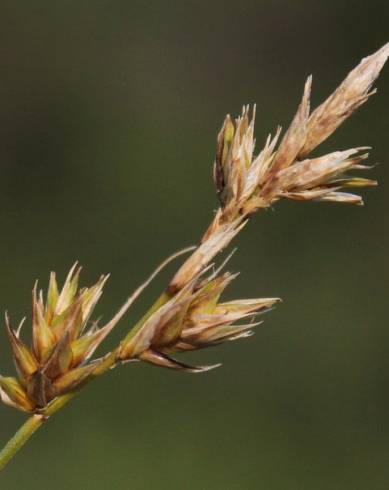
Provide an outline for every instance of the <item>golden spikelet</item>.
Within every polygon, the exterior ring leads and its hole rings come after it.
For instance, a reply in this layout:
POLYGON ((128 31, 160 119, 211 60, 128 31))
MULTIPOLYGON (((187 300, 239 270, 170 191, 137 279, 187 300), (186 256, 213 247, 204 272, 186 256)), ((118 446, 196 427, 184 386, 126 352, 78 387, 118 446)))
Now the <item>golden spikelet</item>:
POLYGON ((253 321, 257 315, 270 309, 280 299, 276 298, 248 299, 220 303, 219 299, 224 289, 236 276, 229 273, 225 273, 216 277, 213 273, 205 279, 199 274, 166 303, 149 317, 145 323, 122 343, 116 358, 121 361, 138 359, 169 368, 198 372, 209 370, 211 366, 201 367, 195 367, 180 363, 168 356, 176 352, 200 349, 206 347, 248 336, 256 325, 253 321), (242 320, 250 323, 242 325, 238 323, 242 320))
POLYGON ((37 283, 32 292, 32 346, 27 346, 20 337, 20 327, 16 332, 11 326, 8 314, 6 314, 6 327, 19 379, 0 377, 0 394, 3 401, 26 411, 33 411, 46 406, 52 399, 69 390, 74 388, 89 376, 96 363, 87 362, 98 346, 114 326, 98 328, 96 324, 88 324, 90 316, 102 293, 103 287, 109 276, 102 276, 96 284, 89 288, 78 289, 80 269, 75 265, 70 271, 61 291, 58 290, 55 274, 51 273, 46 303, 41 290, 38 296, 37 283))

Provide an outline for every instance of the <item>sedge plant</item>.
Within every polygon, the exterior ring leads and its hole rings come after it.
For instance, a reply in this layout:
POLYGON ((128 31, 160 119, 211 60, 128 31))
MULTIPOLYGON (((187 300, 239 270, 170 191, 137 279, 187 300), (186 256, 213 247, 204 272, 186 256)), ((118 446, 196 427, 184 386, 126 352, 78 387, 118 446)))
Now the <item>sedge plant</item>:
POLYGON ((0 469, 4 468, 35 431, 68 402, 88 383, 120 364, 141 361, 170 369, 196 373, 207 371, 218 366, 192 366, 177 359, 174 354, 204 348, 250 336, 258 323, 255 319, 278 303, 279 298, 241 299, 225 302, 221 300, 222 292, 237 276, 224 270, 226 261, 219 267, 215 268, 214 259, 246 225, 254 213, 267 208, 283 198, 298 201, 329 201, 359 205, 363 204, 361 196, 349 192, 350 188, 374 186, 378 183, 368 178, 349 175, 350 170, 369 171, 367 147, 356 147, 311 158, 310 154, 375 92, 372 86, 389 55, 389 43, 363 60, 325 101, 311 112, 310 108, 311 76, 307 79, 300 104, 288 129, 281 139, 281 128, 268 137, 260 151, 255 151, 254 125, 255 108, 244 107, 240 116, 234 121, 228 114, 218 135, 214 171, 214 179, 219 205, 210 224, 198 245, 181 251, 170 257, 136 290, 108 323, 102 326, 91 320, 94 308, 101 297, 108 276, 101 276, 93 287, 79 288, 80 269, 76 264, 70 271, 63 285, 59 288, 55 273, 51 273, 46 295, 35 285, 32 292, 32 341, 30 346, 22 340, 23 320, 16 329, 6 312, 5 325, 16 369, 16 377, 0 376, 0 398, 3 403, 28 413, 27 420, 0 452, 0 469), (184 254, 189 254, 160 296, 137 323, 129 330, 116 348, 102 357, 94 358, 95 351, 123 317, 133 302, 166 263, 184 254))

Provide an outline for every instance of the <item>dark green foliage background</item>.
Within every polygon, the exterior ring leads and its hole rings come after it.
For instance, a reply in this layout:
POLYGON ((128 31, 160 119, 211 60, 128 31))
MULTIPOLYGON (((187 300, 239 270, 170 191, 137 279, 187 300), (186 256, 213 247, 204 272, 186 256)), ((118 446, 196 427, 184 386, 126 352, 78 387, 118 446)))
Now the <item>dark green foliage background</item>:
MULTIPOLYGON (((259 145, 279 122, 285 127, 296 110, 307 74, 314 73, 313 104, 317 105, 359 60, 389 40, 387 0, 319 2, 303 1, 181 2, 82 0, 61 2, 2 0, 0 7, 0 196, 1 256, 0 310, 8 309, 15 322, 30 311, 30 290, 36 277, 46 287, 49 270, 56 269, 61 279, 76 258, 86 267, 81 282, 88 284, 104 272, 113 273, 97 313, 107 320, 126 297, 164 256, 199 239, 216 205, 211 176, 216 133, 226 112, 237 114, 244 103, 258 102, 257 133, 259 145)), ((369 174, 379 179, 381 187, 365 192, 366 208, 327 204, 281 203, 253 220, 235 243, 240 247, 231 263, 232 270, 243 272, 226 297, 281 296, 285 302, 269 314, 254 338, 188 357, 195 362, 224 362, 223 368, 204 375, 185 375, 143 365, 124 366, 94 383, 44 427, 0 476, 1 489, 72 489, 321 490, 379 490, 389 488, 389 331, 388 327, 389 265, 389 70, 387 66, 377 84, 379 93, 350 120, 321 148, 321 152, 363 145, 373 145, 372 160, 384 163, 369 174)), ((147 292, 107 342, 114 345, 167 282, 174 269, 170 267, 147 292)), ((0 410, 0 440, 5 442, 25 417, 1 405, 0 410)), ((4 331, 0 331, 0 372, 10 374, 13 370, 4 331)))

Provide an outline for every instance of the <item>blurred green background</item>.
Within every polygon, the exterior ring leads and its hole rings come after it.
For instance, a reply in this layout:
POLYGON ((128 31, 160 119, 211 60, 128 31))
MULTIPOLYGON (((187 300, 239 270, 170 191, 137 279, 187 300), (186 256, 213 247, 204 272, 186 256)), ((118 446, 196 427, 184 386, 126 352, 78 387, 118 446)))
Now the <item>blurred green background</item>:
MULTIPOLYGON (((286 127, 298 105, 306 75, 314 74, 313 105, 320 103, 357 62, 389 40, 387 0, 326 2, 269 0, 232 2, 162 1, 1 1, 0 12, 0 252, 1 261, 0 310, 8 309, 15 322, 30 311, 30 290, 37 277, 46 288, 49 270, 56 269, 61 280, 76 258, 85 266, 82 281, 86 286, 104 272, 113 273, 96 316, 110 317, 126 297, 167 254, 197 241, 216 207, 211 175, 216 135, 226 111, 237 115, 242 104, 257 102, 257 138, 260 143, 279 123, 286 127)), ((371 161, 383 162, 370 173, 381 185, 365 192, 366 208, 329 204, 281 203, 252 221, 235 243, 240 247, 229 267, 243 273, 227 292, 227 298, 280 295, 285 302, 269 314, 254 338, 189 356, 190 361, 224 363, 223 367, 205 375, 185 375, 145 365, 125 366, 90 385, 83 393, 39 431, 0 477, 1 489, 64 489, 329 490, 382 490, 389 486, 389 331, 388 327, 389 265, 389 70, 387 66, 377 84, 379 92, 321 148, 321 152, 364 145, 374 146, 371 161)), ((106 343, 113 346, 167 282, 173 271, 173 266, 156 280, 106 343)), ((0 439, 4 443, 26 417, 4 406, 0 406, 0 439)), ((0 334, 0 373, 9 374, 14 370, 3 330, 0 334)))

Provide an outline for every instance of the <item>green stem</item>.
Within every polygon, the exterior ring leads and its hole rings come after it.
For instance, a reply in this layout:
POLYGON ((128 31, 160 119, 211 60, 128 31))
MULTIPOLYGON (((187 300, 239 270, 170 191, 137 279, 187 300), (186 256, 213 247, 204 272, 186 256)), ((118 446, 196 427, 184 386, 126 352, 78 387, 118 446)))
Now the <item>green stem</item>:
MULTIPOLYGON (((43 410, 39 413, 32 415, 19 429, 2 450, 0 453, 0 471, 5 467, 10 460, 14 457, 17 452, 29 439, 40 426, 51 416, 77 395, 81 388, 81 385, 78 389, 71 391, 56 398, 43 410)), ((108 370, 115 366, 116 362, 116 350, 114 350, 100 363, 96 367, 96 368, 88 382, 103 374, 108 370)))
POLYGON ((0 471, 5 467, 8 462, 12 459, 17 452, 27 441, 40 426, 44 423, 45 419, 44 415, 38 414, 34 414, 23 424, 15 434, 8 442, 0 453, 0 471))
MULTIPOLYGON (((51 416, 65 405, 74 397, 75 397, 83 386, 112 368, 116 366, 117 360, 117 353, 118 349, 115 349, 100 362, 97 365, 90 378, 83 383, 76 389, 60 396, 55 399, 44 409, 40 412, 31 416, 19 429, 0 452, 0 471, 5 467, 10 460, 14 457, 17 452, 29 439, 40 426, 51 416)), ((136 324, 126 337, 125 340, 131 337, 156 310, 170 299, 169 293, 164 292, 153 304, 142 318, 136 324)))

